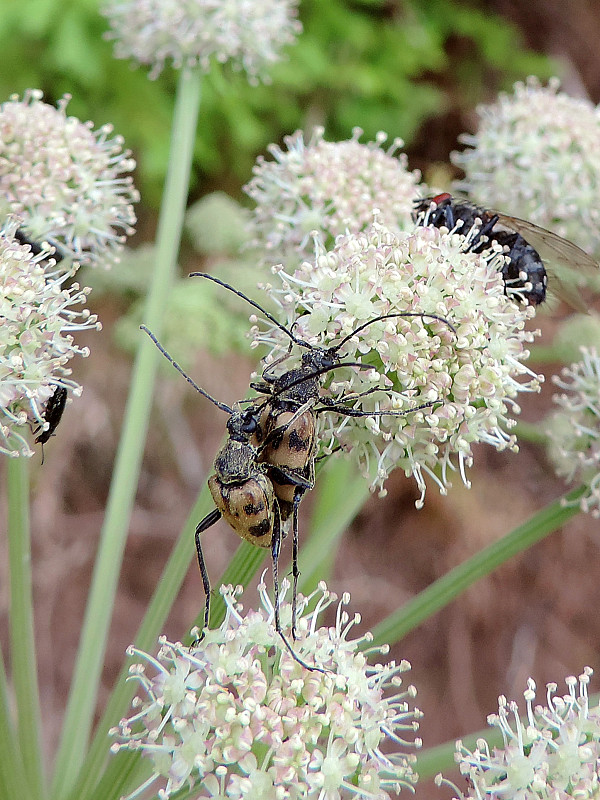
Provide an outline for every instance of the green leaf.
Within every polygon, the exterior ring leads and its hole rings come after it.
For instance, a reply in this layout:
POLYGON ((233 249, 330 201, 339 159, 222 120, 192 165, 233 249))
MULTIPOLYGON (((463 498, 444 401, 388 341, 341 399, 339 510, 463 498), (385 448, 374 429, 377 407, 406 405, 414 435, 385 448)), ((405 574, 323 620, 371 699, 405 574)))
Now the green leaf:
POLYGON ((525 550, 556 530, 576 514, 580 513, 580 509, 576 502, 584 490, 580 488, 565 496, 566 506, 561 499, 555 501, 534 515, 531 519, 508 534, 479 552, 462 564, 453 569, 380 623, 374 630, 373 645, 391 644, 398 641, 424 621, 446 606, 475 582, 486 575, 515 555, 525 550))

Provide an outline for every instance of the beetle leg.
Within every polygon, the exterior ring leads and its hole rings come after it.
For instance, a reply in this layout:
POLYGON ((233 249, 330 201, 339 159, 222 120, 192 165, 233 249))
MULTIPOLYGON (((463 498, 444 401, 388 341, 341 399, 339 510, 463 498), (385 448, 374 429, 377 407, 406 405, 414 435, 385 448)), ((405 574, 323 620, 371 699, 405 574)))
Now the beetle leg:
POLYGON ((297 591, 299 574, 298 565, 298 507, 305 491, 300 488, 295 491, 293 506, 293 525, 292 548, 292 574, 293 580, 292 603, 292 623, 291 627, 292 637, 295 641, 296 637, 297 601, 297 591))
POLYGON ((440 401, 432 401, 409 408, 403 411, 368 411, 360 409, 349 408, 342 406, 328 406, 324 408, 315 410, 316 414, 327 410, 335 412, 345 416, 356 417, 371 417, 394 416, 403 416, 415 411, 430 408, 440 401))
POLYGON ((272 547, 272 564, 274 587, 274 606, 275 628, 289 653, 295 661, 307 670, 325 673, 325 670, 315 666, 311 666, 304 662, 294 651, 291 645, 282 631, 281 626, 279 604, 279 594, 278 563, 281 545, 281 528, 279 508, 276 502, 274 509, 274 517, 272 547))
POLYGON ((200 541, 200 534, 218 521, 222 515, 219 509, 213 509, 197 526, 195 532, 195 539, 197 558, 202 580, 205 594, 205 604, 204 625, 200 636, 197 641, 201 641, 204 636, 205 629, 207 629, 209 624, 210 602, 210 593, 211 591, 209 578, 204 559, 200 541))
MULTIPOLYGON (((270 384, 276 381, 278 376, 272 375, 273 369, 290 357, 293 343, 290 341, 287 353, 286 353, 265 367, 261 375, 261 379, 267 383, 270 384)), ((252 388, 256 388, 254 385, 252 388)))
POLYGON ((278 563, 281 546, 281 524, 279 506, 277 501, 274 506, 274 515, 272 541, 271 547, 272 559, 272 566, 274 586, 274 605, 275 625, 276 631, 280 634, 289 650, 290 647, 281 630, 279 607, 279 592, 278 569, 278 563))
MULTIPOLYGON (((386 387, 376 386, 362 392, 345 395, 343 397, 344 402, 348 402, 353 401, 362 397, 378 392, 386 392, 386 387)), ((333 403, 342 402, 340 401, 332 400, 333 403)), ((324 398, 325 400, 330 401, 330 398, 324 398)), ((324 400, 321 397, 320 400, 324 400)))

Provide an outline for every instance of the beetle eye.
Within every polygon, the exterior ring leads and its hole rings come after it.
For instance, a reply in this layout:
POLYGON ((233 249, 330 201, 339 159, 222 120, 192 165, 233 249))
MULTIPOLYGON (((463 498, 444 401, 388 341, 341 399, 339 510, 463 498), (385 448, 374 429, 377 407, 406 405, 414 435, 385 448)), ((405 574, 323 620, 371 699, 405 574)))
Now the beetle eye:
POLYGON ((328 352, 324 354, 321 362, 321 366, 328 369, 334 367, 338 362, 338 358, 337 353, 332 352, 328 352))
POLYGON ((245 434, 251 434, 255 432, 258 424, 256 416, 253 412, 249 412, 244 418, 242 425, 242 429, 245 434))

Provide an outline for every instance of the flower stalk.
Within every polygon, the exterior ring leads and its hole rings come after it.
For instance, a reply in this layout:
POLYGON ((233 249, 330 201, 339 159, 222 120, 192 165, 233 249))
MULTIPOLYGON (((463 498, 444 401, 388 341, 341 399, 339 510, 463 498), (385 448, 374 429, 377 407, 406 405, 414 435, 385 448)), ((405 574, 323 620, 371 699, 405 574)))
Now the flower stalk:
MULTIPOLYGON (((138 480, 152 401, 155 378, 159 355, 150 341, 140 333, 140 343, 134 366, 130 390, 89 597, 53 779, 52 796, 56 800, 67 796, 74 784, 84 759, 92 724, 108 631, 127 532, 138 480)), ((179 79, 174 116, 169 163, 157 234, 155 268, 146 304, 145 321, 159 336, 163 314, 173 277, 180 243, 200 100, 200 76, 196 72, 181 70, 179 79)))
POLYGON ((6 464, 8 491, 8 531, 10 586, 10 610, 11 670, 17 709, 17 735, 24 768, 27 775, 28 795, 32 800, 43 797, 45 783, 41 743, 42 729, 38 681, 33 610, 31 564, 31 536, 29 512, 29 460, 22 458, 10 458, 6 464))

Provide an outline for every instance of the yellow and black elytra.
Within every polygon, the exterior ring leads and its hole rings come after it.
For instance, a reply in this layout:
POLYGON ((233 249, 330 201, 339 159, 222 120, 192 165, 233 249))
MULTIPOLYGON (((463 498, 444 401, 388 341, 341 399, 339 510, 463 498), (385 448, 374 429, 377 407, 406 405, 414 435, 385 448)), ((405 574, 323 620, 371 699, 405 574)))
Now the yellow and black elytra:
POLYGON ((362 324, 332 347, 326 348, 314 346, 301 339, 258 304, 225 282, 205 273, 192 273, 190 277, 201 277, 211 280, 241 298, 258 310, 290 338, 290 347, 296 345, 304 350, 300 366, 278 374, 273 370, 290 356, 290 352, 264 369, 260 381, 251 382, 251 388, 267 396, 267 400, 259 409, 255 439, 258 446, 258 463, 265 465, 277 499, 280 520, 283 524, 292 519, 292 635, 295 639, 296 605, 298 574, 298 507, 305 493, 313 488, 315 483, 315 459, 317 447, 317 415, 326 411, 354 417, 403 416, 410 412, 433 406, 433 401, 402 411, 367 411, 346 405, 366 395, 384 391, 378 386, 360 394, 347 395, 339 400, 321 394, 322 379, 328 372, 345 367, 372 370, 373 366, 358 362, 343 362, 340 353, 341 348, 354 336, 374 323, 397 317, 425 317, 441 321, 455 332, 448 320, 437 315, 420 312, 394 312, 376 317, 362 324))
MULTIPOLYGON (((48 427, 42 430, 34 441, 42 445, 42 465, 44 461, 44 455, 43 446, 54 433, 61 420, 65 408, 67 397, 67 388, 57 385, 53 393, 48 400, 44 412, 42 416, 45 423, 48 423, 48 427)), ((37 433, 43 428, 40 424, 33 433, 37 433)))

